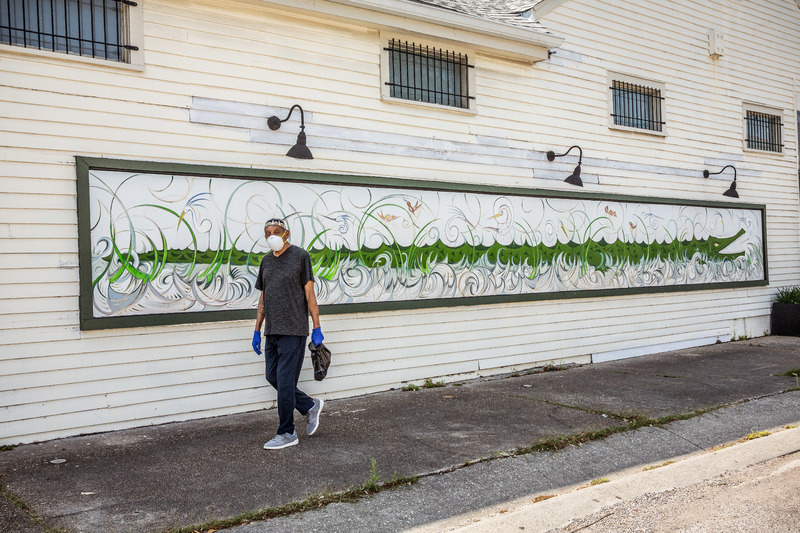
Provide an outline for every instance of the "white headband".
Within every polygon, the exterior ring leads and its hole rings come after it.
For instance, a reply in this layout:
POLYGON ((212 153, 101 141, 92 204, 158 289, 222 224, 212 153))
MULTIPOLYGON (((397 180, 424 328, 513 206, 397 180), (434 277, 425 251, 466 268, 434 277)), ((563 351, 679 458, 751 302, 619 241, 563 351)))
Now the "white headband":
POLYGON ((281 219, 275 218, 268 220, 265 224, 265 228, 269 226, 278 226, 287 231, 288 231, 288 227, 285 221, 281 219))

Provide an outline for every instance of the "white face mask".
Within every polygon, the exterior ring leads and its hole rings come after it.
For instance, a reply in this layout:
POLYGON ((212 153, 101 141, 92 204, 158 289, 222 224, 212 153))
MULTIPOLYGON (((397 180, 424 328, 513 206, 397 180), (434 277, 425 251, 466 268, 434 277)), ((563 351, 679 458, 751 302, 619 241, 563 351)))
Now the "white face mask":
POLYGON ((276 252, 281 250, 284 246, 284 242, 283 238, 277 235, 272 235, 267 238, 267 243, 270 248, 271 249, 276 252))

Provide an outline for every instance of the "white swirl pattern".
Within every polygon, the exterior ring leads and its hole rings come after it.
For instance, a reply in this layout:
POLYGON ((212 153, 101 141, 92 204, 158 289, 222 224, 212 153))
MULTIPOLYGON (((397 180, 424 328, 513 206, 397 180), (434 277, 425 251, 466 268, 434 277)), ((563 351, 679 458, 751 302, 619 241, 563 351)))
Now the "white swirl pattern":
POLYGON ((91 264, 94 316, 100 317, 255 308, 258 296, 254 288, 258 264, 241 265, 222 259, 232 249, 255 257, 264 254, 263 221, 273 217, 287 218, 294 244, 311 250, 356 251, 386 246, 400 250, 381 253, 373 265, 364 265, 355 254, 344 254, 335 268, 317 264, 317 297, 321 304, 359 303, 705 284, 764 280, 762 213, 759 209, 710 207, 520 196, 307 183, 163 175, 94 170, 90 172, 91 264), (598 269, 577 256, 557 255, 550 261, 482 256, 450 262, 429 259, 425 268, 409 261, 410 253, 439 244, 449 247, 555 247, 568 244, 594 249, 609 268, 598 269), (696 252, 683 259, 658 255, 635 261, 619 261, 601 246, 617 243, 659 244, 711 239, 727 239, 743 233, 718 256, 696 252), (165 262, 153 258, 167 249, 217 258, 212 263, 165 262))

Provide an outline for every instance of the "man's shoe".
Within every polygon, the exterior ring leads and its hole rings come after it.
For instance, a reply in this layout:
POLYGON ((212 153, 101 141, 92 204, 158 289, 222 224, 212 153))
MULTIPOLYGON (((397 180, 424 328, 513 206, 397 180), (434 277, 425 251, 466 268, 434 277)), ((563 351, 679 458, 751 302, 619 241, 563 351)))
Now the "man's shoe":
POLYGON ((286 433, 284 434, 279 434, 263 445, 264 449, 271 450, 281 449, 298 444, 299 440, 295 431, 291 434, 286 433))
POLYGON ((324 405, 324 400, 320 399, 314 399, 314 404, 307 414, 307 435, 313 435, 317 430, 319 426, 319 417, 324 405))

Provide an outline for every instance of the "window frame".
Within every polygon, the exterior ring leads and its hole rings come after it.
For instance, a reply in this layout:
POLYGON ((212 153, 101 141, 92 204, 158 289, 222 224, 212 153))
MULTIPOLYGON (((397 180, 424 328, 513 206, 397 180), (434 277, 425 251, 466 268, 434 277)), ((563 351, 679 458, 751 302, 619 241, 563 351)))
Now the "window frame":
POLYGON ((607 124, 609 129, 651 135, 659 137, 666 137, 668 123, 667 108, 666 83, 656 80, 609 71, 607 74, 606 86, 607 102, 607 124), (633 83, 631 84, 642 85, 660 92, 660 108, 661 121, 663 122, 661 131, 622 125, 614 123, 614 98, 612 86, 614 82, 633 83))
POLYGON ((786 153, 786 145, 785 141, 786 129, 786 122, 783 109, 745 101, 742 105, 742 143, 744 151, 760 154, 765 154, 775 156, 784 156, 786 153), (752 112, 775 116, 780 120, 779 135, 780 136, 779 143, 781 147, 780 151, 767 150, 756 148, 748 147, 747 116, 748 112, 752 112))
POLYGON ((417 34, 403 34, 380 32, 380 70, 381 100, 385 102, 459 113, 476 114, 476 102, 477 98, 475 85, 476 57, 475 50, 458 44, 417 34), (450 52, 460 53, 466 55, 468 64, 473 66, 467 68, 467 98, 468 107, 464 108, 442 104, 412 100, 391 96, 391 86, 386 83, 391 80, 390 69, 389 43, 392 39, 412 42, 418 45, 442 48, 450 52))
POLYGON ((65 51, 56 51, 7 43, 0 43, 0 54, 10 53, 11 54, 82 63, 86 64, 140 71, 144 70, 144 54, 143 43, 144 39, 143 22, 143 0, 134 0, 137 5, 124 5, 128 8, 121 12, 123 31, 127 31, 128 42, 136 46, 139 50, 128 50, 128 61, 124 61, 87 56, 65 51))

